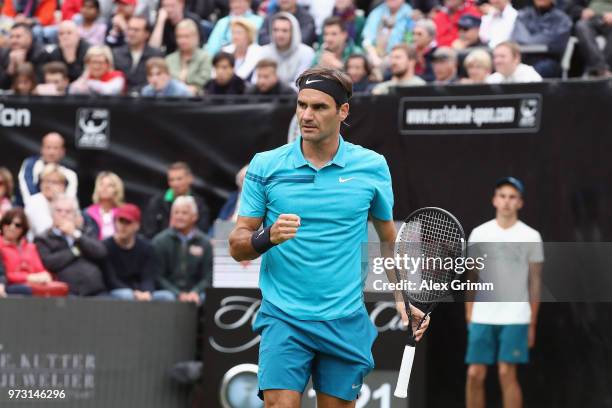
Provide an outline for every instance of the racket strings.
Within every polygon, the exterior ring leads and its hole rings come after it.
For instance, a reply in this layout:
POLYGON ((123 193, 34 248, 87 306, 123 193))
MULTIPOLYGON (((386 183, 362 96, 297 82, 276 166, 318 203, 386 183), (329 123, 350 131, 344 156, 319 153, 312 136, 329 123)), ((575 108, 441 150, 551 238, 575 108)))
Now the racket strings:
POLYGON ((450 283, 454 276, 454 268, 444 269, 444 262, 450 257, 453 261, 462 255, 463 245, 463 237, 462 232, 455 221, 440 211, 424 211, 406 222, 402 227, 396 247, 396 254, 402 257, 406 256, 413 259, 421 258, 418 268, 410 271, 399 269, 400 280, 415 282, 418 286, 415 290, 406 290, 409 297, 420 302, 432 302, 446 295, 448 291, 443 284, 436 288, 432 283, 445 284, 450 283), (427 281, 428 287, 419 286, 422 281, 427 281))

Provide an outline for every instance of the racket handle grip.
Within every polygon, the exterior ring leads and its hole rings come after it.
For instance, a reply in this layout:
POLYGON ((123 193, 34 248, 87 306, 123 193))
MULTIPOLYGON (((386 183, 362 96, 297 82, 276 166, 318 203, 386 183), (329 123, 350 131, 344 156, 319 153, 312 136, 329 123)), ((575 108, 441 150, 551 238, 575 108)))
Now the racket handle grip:
POLYGON ((400 398, 407 398, 408 387, 416 349, 413 345, 407 345, 404 349, 403 355, 398 378, 394 396, 400 398))

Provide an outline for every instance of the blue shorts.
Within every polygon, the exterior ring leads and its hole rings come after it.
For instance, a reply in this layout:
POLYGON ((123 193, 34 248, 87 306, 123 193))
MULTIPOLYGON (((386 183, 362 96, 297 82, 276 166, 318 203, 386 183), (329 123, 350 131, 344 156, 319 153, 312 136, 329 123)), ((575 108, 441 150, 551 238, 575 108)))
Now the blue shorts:
POLYGON ((303 393, 311 375, 315 390, 348 401, 357 400, 364 377, 375 367, 371 349, 377 334, 364 306, 345 318, 326 321, 306 321, 295 319, 264 299, 253 326, 254 331, 261 335, 258 376, 260 396, 263 400, 263 390, 275 389, 292 390, 303 393))
POLYGON ((529 324, 519 324, 497 325, 490 324, 470 323, 468 327, 468 343, 466 356, 465 360, 467 364, 483 364, 490 365, 500 362, 515 364, 519 364, 528 363, 529 359, 528 336, 529 328, 529 324))

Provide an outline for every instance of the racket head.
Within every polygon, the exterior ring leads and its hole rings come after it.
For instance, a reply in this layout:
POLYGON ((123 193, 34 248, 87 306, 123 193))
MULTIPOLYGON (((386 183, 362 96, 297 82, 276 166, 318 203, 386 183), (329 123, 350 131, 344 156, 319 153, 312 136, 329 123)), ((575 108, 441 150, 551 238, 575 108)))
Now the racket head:
POLYGON ((417 287, 415 290, 403 290, 402 293, 405 301, 417 306, 424 311, 450 293, 450 283, 456 276, 454 269, 445 269, 445 260, 447 263, 449 257, 455 265, 456 259, 465 257, 467 245, 463 228, 457 218, 448 211, 437 207, 425 207, 416 210, 408 216, 401 226, 396 238, 394 253, 396 257, 414 259, 419 265, 413 264, 413 269, 409 271, 396 268, 396 275, 399 282, 406 281, 414 282, 417 287), (421 287, 421 281, 428 281, 430 288, 421 287), (434 284, 439 284, 438 288, 434 284))

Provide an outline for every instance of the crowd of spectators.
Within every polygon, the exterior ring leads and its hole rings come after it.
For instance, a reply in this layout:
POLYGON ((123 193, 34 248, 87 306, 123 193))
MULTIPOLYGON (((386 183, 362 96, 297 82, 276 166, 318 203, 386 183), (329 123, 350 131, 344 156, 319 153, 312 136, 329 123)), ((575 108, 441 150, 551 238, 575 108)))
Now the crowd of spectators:
POLYGON ((345 69, 356 84, 357 92, 386 92, 394 84, 456 83, 531 81, 562 76, 560 60, 571 35, 576 36, 587 76, 609 77, 612 60, 612 0, 535 0, 526 6, 509 0, 376 0, 358 2, 365 10, 358 9, 354 0, 315 1, 311 0, 230 0, 215 2, 228 7, 211 7, 208 0, 4 0, 0 12, 0 89, 15 94, 61 95, 66 94, 167 96, 182 97, 206 95, 286 93, 300 73, 311 66, 319 65, 345 69), (490 76, 470 75, 467 61, 491 71, 490 76), (487 63, 483 49, 492 60, 487 63), (510 65, 519 72, 508 72, 510 65))
MULTIPOLYGON (((192 191, 193 175, 188 165, 182 162, 172 163, 167 170, 167 189, 151 197, 143 212, 136 204, 124 202, 124 182, 117 174, 107 171, 100 172, 96 178, 90 205, 81 210, 77 200, 78 182, 76 173, 63 164, 65 150, 63 136, 54 132, 43 136, 39 154, 25 159, 17 176, 18 184, 8 169, 0 167, 0 297, 12 294, 27 296, 98 296, 141 301, 179 301, 200 304, 204 299, 205 289, 212 285, 213 249, 209 238, 210 214, 205 200, 192 191)), ((222 216, 229 219, 234 216, 238 194, 228 201, 222 216)))

